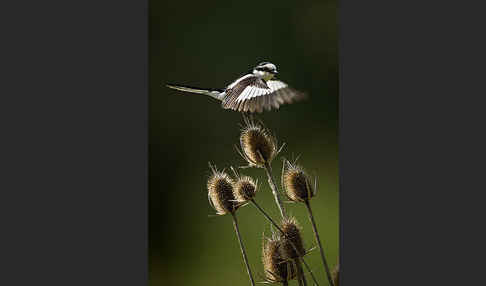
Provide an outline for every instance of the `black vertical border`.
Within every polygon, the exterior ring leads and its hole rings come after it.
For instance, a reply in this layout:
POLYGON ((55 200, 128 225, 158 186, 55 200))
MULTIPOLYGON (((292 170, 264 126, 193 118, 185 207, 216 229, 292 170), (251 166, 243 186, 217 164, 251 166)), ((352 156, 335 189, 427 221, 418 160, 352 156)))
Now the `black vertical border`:
POLYGON ((482 254, 484 250, 483 220, 484 200, 478 197, 484 191, 484 121, 484 66, 485 61, 484 26, 483 8, 476 7, 472 1, 459 3, 435 1, 376 1, 340 0, 340 176, 341 268, 342 285, 484 285, 482 254))
POLYGON ((1 4, 2 53, 0 98, 1 130, 1 223, 2 227, 1 261, 3 268, 0 278, 0 285, 148 285, 147 255, 148 239, 147 209, 148 91, 148 0, 108 1, 49 1, 7 1, 1 4))

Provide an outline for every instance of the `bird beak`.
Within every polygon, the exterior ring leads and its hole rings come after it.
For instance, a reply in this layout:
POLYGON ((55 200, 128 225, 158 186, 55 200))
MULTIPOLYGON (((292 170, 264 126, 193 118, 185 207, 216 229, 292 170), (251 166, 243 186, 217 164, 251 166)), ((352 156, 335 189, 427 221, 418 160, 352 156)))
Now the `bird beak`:
POLYGON ((278 74, 278 72, 276 71, 271 72, 274 74, 278 74))

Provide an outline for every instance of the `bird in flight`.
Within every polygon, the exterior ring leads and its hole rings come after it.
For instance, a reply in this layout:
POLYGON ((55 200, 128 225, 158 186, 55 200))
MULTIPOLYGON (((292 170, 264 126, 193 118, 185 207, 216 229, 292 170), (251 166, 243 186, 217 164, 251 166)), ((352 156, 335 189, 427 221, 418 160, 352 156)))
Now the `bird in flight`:
POLYGON ((206 95, 221 101, 221 104, 224 109, 229 109, 240 112, 247 112, 252 113, 256 112, 260 113, 266 110, 278 109, 280 105, 292 103, 307 98, 306 94, 290 87, 285 83, 279 80, 275 79, 275 75, 278 73, 275 65, 269 62, 261 62, 248 73, 242 76, 224 88, 222 89, 212 89, 196 88, 187 86, 171 84, 166 84, 167 87, 181 91, 206 95))

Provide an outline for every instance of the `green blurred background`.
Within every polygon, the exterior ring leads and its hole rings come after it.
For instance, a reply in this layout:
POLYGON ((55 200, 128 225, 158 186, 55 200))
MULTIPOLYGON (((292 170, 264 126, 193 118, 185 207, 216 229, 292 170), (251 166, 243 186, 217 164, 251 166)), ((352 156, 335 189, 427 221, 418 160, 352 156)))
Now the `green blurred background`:
MULTIPOLYGON (((204 87, 223 87, 263 60, 277 64, 280 78, 294 87, 310 93, 310 99, 305 102, 282 106, 278 112, 267 112, 259 116, 286 146, 281 155, 291 158, 300 155, 299 162, 319 179, 318 195, 312 201, 318 225, 330 266, 336 265, 339 244, 338 125, 338 59, 337 2, 333 1, 161 1, 151 0, 149 4, 149 89, 149 285, 249 285, 230 216, 213 217, 214 212, 207 202, 206 180, 209 174, 208 160, 220 168, 245 165, 243 161, 235 152, 233 146, 238 142, 241 117, 239 113, 222 109, 219 103, 204 96, 185 94, 164 87, 166 81, 204 87)), ((261 248, 262 232, 270 233, 269 225, 250 204, 238 211, 242 235, 256 280, 262 282, 261 248)), ((279 216, 262 169, 246 169, 241 172, 258 178, 261 187, 256 199, 274 218, 279 216)), ((287 204, 288 211, 295 215, 303 228, 304 240, 308 248, 315 245, 311 227, 303 205, 287 204)), ((327 285, 317 249, 306 256, 321 285, 327 285)), ((281 159, 277 158, 273 164, 275 176, 280 179, 281 159)))

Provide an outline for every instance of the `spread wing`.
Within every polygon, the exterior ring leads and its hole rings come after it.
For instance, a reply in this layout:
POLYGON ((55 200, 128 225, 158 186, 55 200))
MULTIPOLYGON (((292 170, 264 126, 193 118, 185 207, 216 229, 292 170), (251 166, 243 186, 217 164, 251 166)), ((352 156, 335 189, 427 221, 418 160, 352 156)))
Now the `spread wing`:
POLYGON ((263 81, 263 80, 253 75, 249 74, 241 78, 230 85, 226 89, 222 104, 223 108, 230 109, 241 112, 261 112, 264 110, 278 109, 282 104, 291 103, 306 98, 305 94, 290 87, 282 81, 276 80, 263 81))

